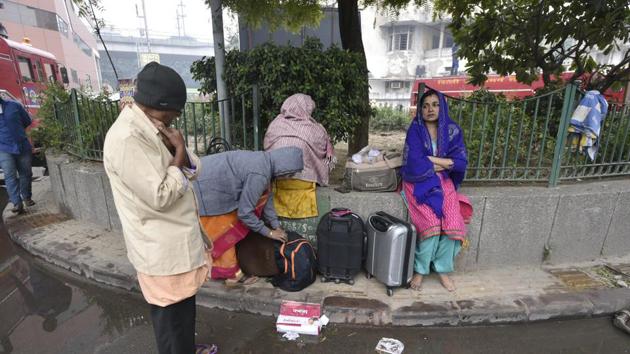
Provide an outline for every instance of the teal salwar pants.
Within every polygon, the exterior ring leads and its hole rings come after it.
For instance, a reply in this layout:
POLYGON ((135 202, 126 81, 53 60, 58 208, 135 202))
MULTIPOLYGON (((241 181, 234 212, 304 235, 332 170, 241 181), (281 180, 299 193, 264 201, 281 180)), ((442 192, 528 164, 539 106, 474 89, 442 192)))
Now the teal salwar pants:
POLYGON ((414 272, 424 275, 428 275, 431 269, 438 273, 449 273, 454 271, 454 262, 455 258, 461 249, 461 241, 448 239, 448 236, 441 235, 430 237, 417 243, 415 252, 414 267, 414 272))

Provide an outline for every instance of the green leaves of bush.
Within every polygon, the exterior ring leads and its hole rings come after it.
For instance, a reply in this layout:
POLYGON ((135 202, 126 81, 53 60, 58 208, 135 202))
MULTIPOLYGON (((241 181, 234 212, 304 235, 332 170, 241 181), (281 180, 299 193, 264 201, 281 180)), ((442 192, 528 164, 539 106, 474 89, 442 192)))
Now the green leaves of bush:
MULTIPOLYGON (((369 114, 370 108, 360 97, 359 93, 367 88, 368 83, 366 70, 362 65, 358 55, 335 47, 324 50, 319 39, 308 38, 302 47, 280 46, 269 43, 259 46, 248 52, 231 51, 226 54, 226 64, 224 76, 231 97, 251 90, 252 85, 259 84, 261 95, 261 127, 263 132, 271 121, 279 114, 281 105, 287 97, 298 92, 310 95, 316 103, 316 108, 312 116, 325 126, 334 142, 347 139, 352 130, 359 122, 359 117, 369 114)), ((201 92, 209 94, 216 93, 215 61, 213 57, 205 57, 193 63, 191 70, 194 79, 201 82, 201 92)))

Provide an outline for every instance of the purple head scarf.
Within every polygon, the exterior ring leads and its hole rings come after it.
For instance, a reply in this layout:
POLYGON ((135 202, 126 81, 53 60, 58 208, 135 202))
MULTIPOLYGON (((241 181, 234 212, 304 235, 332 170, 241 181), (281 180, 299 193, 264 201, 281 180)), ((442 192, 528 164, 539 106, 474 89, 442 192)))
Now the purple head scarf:
POLYGON ((443 173, 451 179, 457 189, 464 179, 467 163, 467 154, 464 143, 462 129, 448 116, 448 108, 445 97, 442 93, 432 90, 426 92, 419 101, 422 103, 426 97, 434 94, 438 96, 439 102, 437 137, 437 152, 433 152, 430 135, 422 117, 421 103, 418 108, 416 116, 408 128, 403 155, 403 164, 401 170, 401 174, 404 181, 414 184, 413 196, 418 203, 428 205, 440 219, 443 215, 443 203, 444 197, 439 177, 433 168, 433 164, 427 157, 431 156, 452 159, 454 163, 451 169, 438 173, 443 173))

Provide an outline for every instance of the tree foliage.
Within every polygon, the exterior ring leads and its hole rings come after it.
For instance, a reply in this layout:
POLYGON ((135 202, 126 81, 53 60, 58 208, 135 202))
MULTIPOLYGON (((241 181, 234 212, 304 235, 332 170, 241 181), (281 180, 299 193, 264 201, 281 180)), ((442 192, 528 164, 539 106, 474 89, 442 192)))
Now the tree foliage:
MULTIPOLYGON (((247 52, 232 50, 226 54, 225 80, 231 97, 250 90, 253 84, 258 84, 261 91, 261 122, 263 130, 279 112, 282 104, 286 98, 295 93, 304 93, 310 95, 317 104, 313 115, 315 119, 322 123, 334 141, 346 140, 360 117, 366 112, 370 112, 368 104, 355 93, 367 89, 367 73, 355 54, 334 46, 326 50, 322 50, 322 44, 318 39, 309 38, 301 48, 286 46, 280 46, 270 43, 255 48, 247 52)), ((194 63, 191 69, 194 79, 201 82, 201 92, 213 94, 216 89, 215 65, 213 57, 205 57, 194 63)))
MULTIPOLYGON (((318 0, 223 0, 223 5, 239 15, 249 24, 257 27, 263 23, 265 23, 273 29, 283 27, 293 31, 297 31, 303 26, 318 26, 323 14, 318 0)), ((209 4, 209 0, 205 0, 206 4, 209 4)))
POLYGON ((515 73, 518 81, 528 83, 535 81, 541 71, 546 85, 550 84, 555 76, 566 70, 575 70, 574 79, 586 75, 589 88, 604 90, 630 75, 630 48, 623 49, 621 61, 617 65, 598 64, 591 54, 598 49, 606 55, 622 48, 622 44, 630 41, 630 3, 626 0, 576 0, 572 1, 558 0, 513 0, 505 1, 435 0, 436 10, 452 16, 451 30, 459 49, 458 55, 468 61, 467 70, 473 84, 482 84, 487 78, 486 74, 492 70, 504 76, 515 73), (566 61, 572 63, 567 68, 562 63, 566 61))

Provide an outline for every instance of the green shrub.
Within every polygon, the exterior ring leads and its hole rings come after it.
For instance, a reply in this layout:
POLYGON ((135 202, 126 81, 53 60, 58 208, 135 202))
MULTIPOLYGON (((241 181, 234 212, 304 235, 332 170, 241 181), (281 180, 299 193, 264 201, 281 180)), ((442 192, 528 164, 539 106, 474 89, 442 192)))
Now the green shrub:
POLYGON ((411 122, 411 116, 409 112, 402 111, 388 107, 378 107, 373 110, 373 114, 370 120, 370 129, 373 130, 387 131, 402 130, 406 130, 411 122))
POLYGON ((31 135, 35 143, 46 149, 62 150, 66 141, 63 136, 64 130, 63 126, 60 121, 56 119, 54 103, 65 102, 69 100, 69 94, 61 84, 56 82, 51 82, 40 94, 41 105, 37 117, 40 121, 39 125, 31 131, 31 135))
MULTIPOLYGON (((346 140, 359 121, 359 117, 369 114, 370 108, 361 99, 359 93, 367 89, 367 75, 357 54, 346 51, 334 46, 326 50, 322 50, 322 44, 318 39, 308 38, 302 47, 280 46, 269 43, 257 47, 248 52, 230 51, 226 54, 226 61, 224 77, 231 97, 248 92, 254 84, 259 85, 261 94, 261 129, 263 133, 271 120, 277 116, 285 99, 296 92, 310 95, 316 103, 316 108, 313 114, 314 118, 323 124, 334 142, 346 140)), ((204 58, 193 63, 191 70, 194 79, 200 81, 202 93, 212 94, 216 91, 215 64, 213 57, 204 58)))

